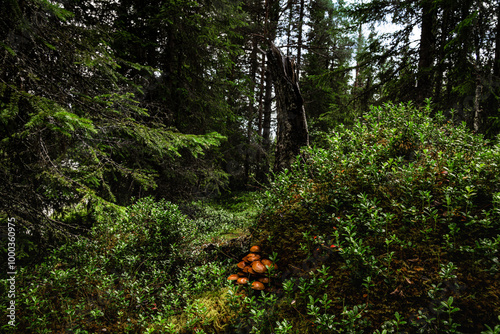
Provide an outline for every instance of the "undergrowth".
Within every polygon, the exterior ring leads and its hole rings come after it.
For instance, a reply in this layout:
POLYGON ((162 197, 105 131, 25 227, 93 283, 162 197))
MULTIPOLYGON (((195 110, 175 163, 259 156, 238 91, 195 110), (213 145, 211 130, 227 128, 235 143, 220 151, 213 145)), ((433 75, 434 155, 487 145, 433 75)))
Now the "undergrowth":
MULTIPOLYGON (((410 105, 388 105, 373 108, 350 128, 340 127, 325 136, 325 146, 305 149, 290 170, 277 175, 260 199, 257 195, 233 196, 220 201, 187 203, 180 206, 144 197, 128 208, 98 210, 90 235, 59 245, 42 262, 19 268, 16 278, 16 329, 4 325, 1 330, 8 333, 47 333, 51 332, 92 333, 105 331, 117 333, 500 333, 500 143, 486 140, 427 107, 418 110, 410 105), (226 280, 249 247, 247 227, 251 224, 251 242, 257 244, 279 265, 268 291, 252 291, 249 286, 235 287, 226 280)), ((1 302, 6 306, 8 282, 2 278, 1 302)))
MULTIPOLYGON (((290 170, 278 175, 265 194, 264 212, 252 231, 255 242, 280 254, 283 283, 289 290, 280 301, 280 315, 272 321, 288 320, 294 331, 302 333, 342 332, 359 333, 405 332, 414 333, 479 333, 499 323, 500 307, 500 146, 498 142, 489 142, 468 130, 465 124, 455 125, 438 111, 433 117, 430 106, 417 110, 410 105, 386 105, 373 108, 350 129, 339 127, 327 137, 327 146, 306 149, 290 170)), ((262 333, 274 332, 270 327, 262 327, 262 333)))
MULTIPOLYGON (((59 332, 84 333, 106 332, 115 333, 190 333, 196 331, 218 332, 224 328, 230 313, 225 299, 229 285, 226 279, 232 266, 232 259, 217 250, 225 244, 220 234, 237 232, 244 235, 252 212, 240 213, 211 202, 197 202, 183 205, 185 210, 196 214, 187 217, 175 204, 161 200, 157 202, 151 198, 142 198, 128 208, 105 208, 92 214, 97 218, 89 236, 71 240, 56 247, 40 263, 18 268, 16 279, 16 324, 15 328, 2 321, 2 333, 55 333, 59 332)), ((2 278, 1 305, 8 305, 7 292, 9 282, 2 278)), ((5 307, 1 317, 7 320, 5 307)))

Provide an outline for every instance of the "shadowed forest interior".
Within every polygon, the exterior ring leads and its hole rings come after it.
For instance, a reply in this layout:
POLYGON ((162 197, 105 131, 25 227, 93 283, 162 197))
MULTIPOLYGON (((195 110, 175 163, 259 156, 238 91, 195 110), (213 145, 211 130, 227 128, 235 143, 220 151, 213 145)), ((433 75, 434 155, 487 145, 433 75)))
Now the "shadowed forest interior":
POLYGON ((500 5, 498 1, 456 0, 259 0, 5 0, 0 3, 0 246, 2 259, 0 269, 1 332, 10 333, 500 333, 500 5))

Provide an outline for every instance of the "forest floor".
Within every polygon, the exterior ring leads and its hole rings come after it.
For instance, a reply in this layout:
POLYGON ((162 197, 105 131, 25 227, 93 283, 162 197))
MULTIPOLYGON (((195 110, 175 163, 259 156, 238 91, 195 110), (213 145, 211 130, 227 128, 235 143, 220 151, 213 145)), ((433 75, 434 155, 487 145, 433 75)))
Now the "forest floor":
MULTIPOLYGON (((2 331, 8 333, 298 333, 500 333, 500 142, 488 141, 438 114, 431 118, 430 112, 402 106, 388 106, 374 108, 351 129, 342 127, 325 139, 324 148, 309 147, 289 171, 279 174, 260 192, 235 193, 217 199, 193 201, 177 204, 149 197, 140 199, 128 207, 103 207, 62 217, 69 222, 92 222, 89 233, 76 238, 54 240, 41 256, 35 257, 38 248, 28 233, 18 232, 19 258, 24 261, 16 276, 16 327, 2 324, 2 331), (252 290, 252 284, 261 277, 252 273, 242 261, 255 244, 262 248, 258 255, 273 262, 263 274, 270 280, 264 291, 252 290), (227 277, 240 272, 249 279, 248 284, 236 284, 227 277)), ((7 306, 9 282, 3 278, 0 302, 7 306)))

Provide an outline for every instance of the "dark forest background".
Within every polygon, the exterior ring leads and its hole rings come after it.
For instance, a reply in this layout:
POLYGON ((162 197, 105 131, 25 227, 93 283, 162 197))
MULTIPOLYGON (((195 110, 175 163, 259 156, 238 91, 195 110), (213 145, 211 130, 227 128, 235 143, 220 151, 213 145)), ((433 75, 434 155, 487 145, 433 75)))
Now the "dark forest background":
POLYGON ((443 110, 449 118, 491 138, 499 133, 500 51, 499 4, 494 1, 366 1, 362 3, 339 1, 173 1, 47 1, 22 1, 6 0, 2 2, 0 92, 1 114, 1 210, 15 213, 25 224, 58 225, 47 213, 66 209, 70 206, 108 202, 124 205, 132 198, 150 194, 169 199, 197 196, 213 196, 230 189, 250 189, 266 183, 273 163, 274 95, 265 55, 270 40, 296 61, 312 144, 321 145, 322 134, 341 124, 350 125, 372 105, 412 101, 418 108, 429 98, 435 110, 443 110))

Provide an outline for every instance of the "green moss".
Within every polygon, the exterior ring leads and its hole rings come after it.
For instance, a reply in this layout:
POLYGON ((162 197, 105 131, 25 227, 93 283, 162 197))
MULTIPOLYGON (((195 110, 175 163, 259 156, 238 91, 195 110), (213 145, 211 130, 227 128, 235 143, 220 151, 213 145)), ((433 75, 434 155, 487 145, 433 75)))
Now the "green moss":
POLYGON ((194 328, 202 329, 209 333, 222 333, 228 325, 229 320, 235 313, 229 308, 227 298, 228 288, 223 288, 218 290, 204 293, 194 298, 185 308, 183 312, 170 318, 169 319, 176 333, 192 333, 194 328))

